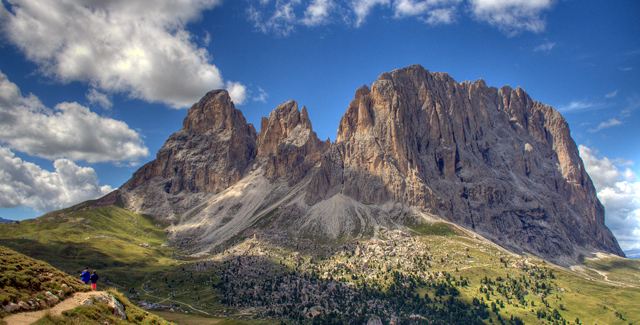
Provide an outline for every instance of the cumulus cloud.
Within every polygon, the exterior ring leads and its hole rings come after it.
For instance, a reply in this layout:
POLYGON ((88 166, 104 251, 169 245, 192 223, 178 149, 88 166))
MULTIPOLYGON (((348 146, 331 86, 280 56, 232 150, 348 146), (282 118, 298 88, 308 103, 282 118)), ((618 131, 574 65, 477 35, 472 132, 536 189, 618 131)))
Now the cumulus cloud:
POLYGON ((315 26, 322 25, 328 23, 331 12, 335 6, 335 3, 331 0, 313 0, 309 6, 306 9, 304 13, 304 17, 301 21, 302 24, 309 26, 315 26))
POLYGON ((41 1, 37 0, 11 0, 0 5, 0 20, 3 33, 7 39, 23 51, 28 59, 38 64, 42 73, 61 82, 80 81, 89 83, 100 91, 121 93, 150 102, 161 102, 176 108, 189 107, 209 90, 224 87, 224 81, 218 68, 210 63, 210 55, 206 49, 198 47, 192 40, 193 36, 186 30, 185 25, 201 18, 201 12, 216 7, 222 0, 186 0, 177 2, 169 0, 142 0, 138 1, 110 0, 105 1, 83 0, 76 1, 66 0, 41 1))
POLYGON ((600 200, 605 208, 605 220, 606 224, 611 230, 616 237, 623 250, 637 249, 640 248, 640 182, 637 176, 631 169, 627 168, 622 171, 615 165, 613 161, 605 157, 600 158, 596 157, 598 153, 590 148, 580 144, 579 151, 586 170, 593 182, 600 200))
POLYGON ((614 118, 611 118, 611 119, 605 122, 601 122, 596 129, 589 129, 589 132, 594 133, 604 129, 619 125, 623 124, 622 123, 622 122, 614 118))
POLYGON ((447 24, 455 21, 456 6, 462 1, 460 0, 425 0, 421 1, 411 0, 396 0, 393 5, 394 11, 394 17, 399 18, 413 16, 419 17, 424 21, 432 25, 441 24, 447 24))
POLYGON ((513 36, 525 30, 536 33, 544 31, 546 23, 541 16, 543 11, 551 8, 553 4, 553 0, 470 0, 471 7, 474 17, 479 20, 488 22, 490 24, 497 27, 508 35, 513 36))
POLYGON ((356 17, 355 26, 358 27, 364 22, 366 18, 374 7, 379 5, 384 6, 390 6, 390 0, 353 0, 350 5, 356 17))
POLYGON ((455 22, 456 9, 455 5, 447 8, 441 8, 430 10, 426 19, 424 19, 425 22, 431 25, 449 24, 455 22))
POLYGON ((45 212, 70 206, 88 200, 98 198, 114 190, 109 185, 100 186, 98 181, 96 172, 91 168, 78 166, 73 162, 66 159, 56 159, 53 164, 56 172, 49 172, 30 162, 23 161, 7 148, 0 147, 0 208, 7 208, 23 206, 28 206, 40 212, 45 212))
POLYGON ((92 87, 86 95, 86 96, 90 103, 99 105, 100 106, 105 109, 110 109, 113 105, 108 95, 100 92, 93 88, 92 87))
POLYGON ((0 72, 0 142, 11 148, 31 155, 50 159, 67 158, 75 161, 82 160, 90 162, 115 162, 128 161, 134 165, 141 157, 149 156, 149 150, 144 144, 139 134, 127 126, 124 122, 100 116, 85 107, 75 103, 60 103, 53 109, 44 106, 37 97, 32 94, 26 97, 22 95, 17 85, 8 80, 7 76, 0 72))
POLYGON ((240 105, 244 104, 248 96, 246 87, 242 84, 237 82, 227 82, 226 87, 227 90, 231 98, 236 105, 240 105))

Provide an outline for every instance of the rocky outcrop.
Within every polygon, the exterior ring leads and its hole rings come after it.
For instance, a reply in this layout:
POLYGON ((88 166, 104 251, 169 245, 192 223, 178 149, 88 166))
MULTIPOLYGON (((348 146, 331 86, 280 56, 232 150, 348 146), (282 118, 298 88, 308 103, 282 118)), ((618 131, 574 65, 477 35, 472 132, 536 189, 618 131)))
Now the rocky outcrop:
POLYGON ((418 65, 382 74, 370 85, 359 88, 340 122, 336 142, 320 141, 313 130, 305 107, 299 110, 296 101, 288 101, 278 106, 262 123, 259 135, 232 104, 226 91, 212 91, 190 109, 181 130, 169 138, 154 161, 142 167, 120 190, 124 206, 162 217, 178 214, 182 216, 171 230, 176 243, 192 245, 193 251, 206 251, 244 234, 254 234, 260 229, 272 229, 279 236, 327 236, 333 238, 370 235, 374 229, 401 227, 406 217, 438 217, 458 224, 518 253, 527 251, 565 265, 575 262, 582 252, 603 251, 624 256, 614 237, 604 223, 604 211, 571 137, 567 123, 557 111, 532 99, 521 89, 488 87, 483 80, 459 83, 444 73, 431 73, 418 65))
POLYGON ((521 89, 487 87, 483 80, 459 83, 445 73, 431 73, 418 65, 383 74, 369 87, 361 86, 340 122, 337 142, 323 158, 321 169, 314 179, 305 201, 311 204, 339 192, 365 203, 381 204, 389 200, 419 207, 481 234, 516 251, 524 250, 557 260, 568 255, 574 257, 582 250, 601 250, 623 255, 615 239, 604 223, 604 212, 591 181, 585 170, 564 118, 553 108, 533 100, 521 89))
POLYGON ((226 90, 217 90, 210 92, 191 108, 184 120, 182 129, 170 136, 157 154, 157 158, 136 171, 131 179, 121 187, 121 193, 133 193, 134 199, 129 194, 128 207, 158 215, 168 215, 185 211, 192 205, 200 201, 197 195, 185 201, 184 196, 189 194, 218 193, 239 181, 251 165, 257 153, 256 141, 257 134, 253 125, 247 123, 241 111, 236 109, 226 90))
POLYGON ((139 169, 123 187, 127 189, 134 188, 154 177, 159 176, 167 180, 164 184, 164 188, 167 193, 178 193, 182 191, 193 192, 216 192, 225 189, 239 180, 256 155, 256 132, 252 125, 247 124, 243 114, 235 108, 226 90, 211 91, 190 109, 183 123, 182 129, 170 136, 158 153, 156 159, 139 169))
POLYGON ((329 146, 329 141, 320 141, 313 129, 305 106, 299 112, 297 102, 291 100, 278 106, 267 118, 263 117, 258 138, 258 157, 266 162, 265 177, 271 180, 278 178, 288 179, 291 186, 303 178, 307 173, 318 161, 323 153, 329 146))

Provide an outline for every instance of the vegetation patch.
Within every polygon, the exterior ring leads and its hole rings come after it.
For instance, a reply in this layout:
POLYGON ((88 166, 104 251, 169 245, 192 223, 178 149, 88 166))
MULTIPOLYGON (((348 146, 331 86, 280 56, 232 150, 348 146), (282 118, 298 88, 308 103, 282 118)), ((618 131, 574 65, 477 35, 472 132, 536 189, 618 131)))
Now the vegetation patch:
POLYGON ((69 294, 78 291, 88 291, 89 287, 75 278, 45 263, 16 252, 0 245, 0 301, 3 308, 13 303, 22 305, 17 311, 44 309, 53 305, 64 298, 69 294))

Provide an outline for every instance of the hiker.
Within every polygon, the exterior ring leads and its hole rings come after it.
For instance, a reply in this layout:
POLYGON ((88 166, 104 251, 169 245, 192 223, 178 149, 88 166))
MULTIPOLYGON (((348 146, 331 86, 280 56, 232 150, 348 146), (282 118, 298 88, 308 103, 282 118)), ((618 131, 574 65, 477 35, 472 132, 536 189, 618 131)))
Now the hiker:
POLYGON ((97 282, 99 277, 98 276, 95 270, 94 269, 93 273, 90 278, 91 284, 91 289, 93 290, 97 290, 97 282))
POLYGON ((82 280, 85 284, 89 284, 91 275, 88 267, 87 266, 83 272, 82 271, 81 278, 81 282, 82 280))

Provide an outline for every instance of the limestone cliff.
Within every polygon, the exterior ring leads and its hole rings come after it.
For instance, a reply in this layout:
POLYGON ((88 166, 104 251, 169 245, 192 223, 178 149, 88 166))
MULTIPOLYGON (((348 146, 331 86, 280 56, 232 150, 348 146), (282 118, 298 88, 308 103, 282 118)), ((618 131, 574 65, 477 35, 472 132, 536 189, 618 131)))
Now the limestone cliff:
POLYGON ((154 161, 142 167, 122 189, 127 207, 162 217, 181 216, 171 230, 175 238, 189 238, 194 252, 210 250, 234 238, 261 231, 279 238, 300 239, 308 235, 335 238, 364 236, 381 227, 404 227, 406 216, 428 216, 444 219, 483 236, 515 252, 527 251, 565 265, 575 263, 580 253, 600 251, 623 255, 614 237, 604 223, 604 212, 563 117, 551 107, 533 100, 521 89, 488 87, 483 80, 459 83, 445 73, 431 73, 418 65, 381 74, 376 82, 359 88, 340 122, 336 142, 320 141, 313 130, 305 107, 300 111, 296 102, 288 101, 278 106, 262 123, 258 134, 233 105, 225 91, 211 92, 189 110, 182 129, 169 138, 154 161))
POLYGON ((623 256, 615 238, 604 224, 604 210, 597 198, 595 189, 585 170, 565 119, 550 106, 534 101, 521 89, 487 87, 483 81, 457 83, 447 74, 431 73, 418 65, 383 74, 369 87, 361 86, 340 122, 336 144, 325 158, 306 199, 310 205, 334 192, 341 192, 361 202, 381 204, 389 200, 419 207, 472 230, 515 250, 524 250, 548 257, 575 256, 577 247, 589 250, 604 250, 623 256))
POLYGON ((299 112, 297 102, 292 100, 279 105, 270 115, 268 119, 263 117, 258 140, 258 155, 266 164, 265 176, 271 180, 278 178, 287 178, 292 185, 302 179, 321 157, 321 153, 330 145, 328 141, 323 142, 319 140, 314 132, 305 106, 299 112))
POLYGON ((257 153, 257 134, 253 126, 247 123, 241 111, 236 109, 226 90, 210 91, 197 103, 192 106, 184 120, 182 129, 169 137, 157 154, 157 158, 140 168, 121 189, 123 193, 135 193, 130 201, 130 207, 163 217, 181 213, 200 200, 203 193, 218 193, 240 180, 251 165, 257 153), (184 198, 189 194, 195 194, 190 198, 184 198))

